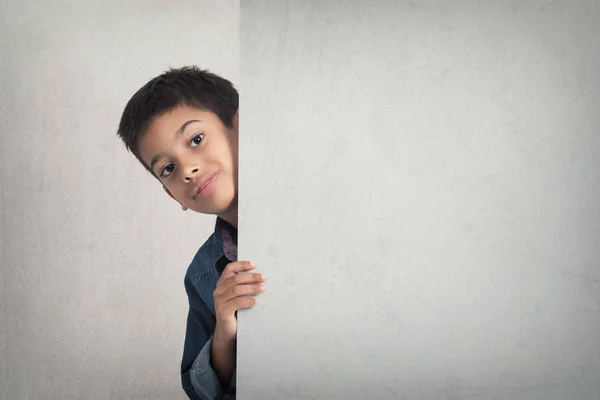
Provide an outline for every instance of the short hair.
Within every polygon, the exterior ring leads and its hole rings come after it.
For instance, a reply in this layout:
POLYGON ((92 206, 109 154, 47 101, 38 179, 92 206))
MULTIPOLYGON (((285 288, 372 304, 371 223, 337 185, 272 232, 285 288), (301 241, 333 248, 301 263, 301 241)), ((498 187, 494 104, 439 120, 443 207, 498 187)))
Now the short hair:
POLYGON ((188 106, 211 112, 217 115, 223 124, 229 128, 233 127, 234 117, 239 105, 239 95, 232 83, 226 79, 195 66, 187 66, 177 69, 172 68, 151 80, 136 92, 128 102, 124 109, 117 133, 124 143, 128 151, 134 154, 149 172, 155 175, 149 166, 142 160, 138 146, 140 141, 154 119, 180 106, 188 106))

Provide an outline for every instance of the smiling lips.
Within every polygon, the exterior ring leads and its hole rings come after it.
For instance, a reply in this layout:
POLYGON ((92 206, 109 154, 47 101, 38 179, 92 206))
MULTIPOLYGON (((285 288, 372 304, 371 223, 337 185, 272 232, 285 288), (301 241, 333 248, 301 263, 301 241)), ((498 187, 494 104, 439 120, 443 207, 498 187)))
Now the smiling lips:
POLYGON ((193 190, 193 194, 192 198, 195 200, 198 197, 205 197, 210 195, 213 191, 215 182, 218 177, 219 173, 218 172, 210 175, 204 179, 199 179, 194 183, 193 190))

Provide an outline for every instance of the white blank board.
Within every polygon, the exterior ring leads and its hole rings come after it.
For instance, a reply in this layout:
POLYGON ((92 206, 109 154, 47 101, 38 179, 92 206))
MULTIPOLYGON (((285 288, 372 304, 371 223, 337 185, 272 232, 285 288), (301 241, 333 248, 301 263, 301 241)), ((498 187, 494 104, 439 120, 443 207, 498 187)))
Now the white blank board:
POLYGON ((243 399, 600 399, 600 94, 600 3, 596 1, 530 1, 526 2, 430 1, 259 1, 241 3, 240 259, 251 259, 270 280, 259 307, 239 314, 238 353, 238 398, 243 399))

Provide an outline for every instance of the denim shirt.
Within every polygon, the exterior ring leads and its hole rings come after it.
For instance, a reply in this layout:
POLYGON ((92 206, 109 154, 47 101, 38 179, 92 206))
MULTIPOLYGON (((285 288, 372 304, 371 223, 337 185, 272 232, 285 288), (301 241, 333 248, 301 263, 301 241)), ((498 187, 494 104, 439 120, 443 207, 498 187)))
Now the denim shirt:
POLYGON ((184 282, 189 302, 189 308, 183 355, 181 366, 181 376, 183 389, 190 399, 213 400, 226 400, 235 399, 235 372, 228 388, 223 388, 217 375, 210 365, 212 338, 216 324, 216 320, 213 293, 220 275, 227 264, 237 260, 237 230, 227 222, 218 217, 215 226, 215 231, 199 249, 187 270, 184 282))

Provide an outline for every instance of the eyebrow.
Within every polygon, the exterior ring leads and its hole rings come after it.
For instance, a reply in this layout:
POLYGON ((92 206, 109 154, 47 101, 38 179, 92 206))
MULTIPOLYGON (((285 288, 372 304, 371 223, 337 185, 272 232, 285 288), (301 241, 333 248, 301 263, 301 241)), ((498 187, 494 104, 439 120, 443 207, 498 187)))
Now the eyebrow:
POLYGON ((183 134, 184 131, 186 127, 192 123, 197 122, 203 122, 200 120, 190 120, 186 122, 185 122, 176 133, 178 136, 182 134, 183 134))
MULTIPOLYGON (((189 125, 196 122, 204 122, 201 120, 189 120, 184 123, 176 132, 176 136, 181 136, 187 127, 189 125)), ((150 169, 153 170, 156 163, 162 158, 166 156, 164 153, 159 153, 153 157, 150 163, 150 169)))

